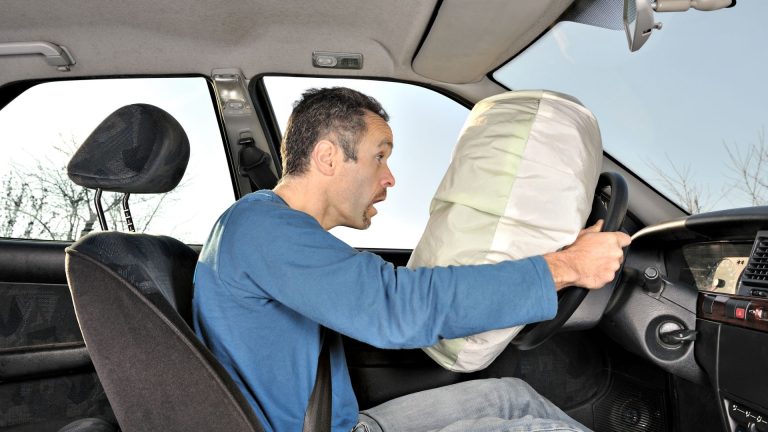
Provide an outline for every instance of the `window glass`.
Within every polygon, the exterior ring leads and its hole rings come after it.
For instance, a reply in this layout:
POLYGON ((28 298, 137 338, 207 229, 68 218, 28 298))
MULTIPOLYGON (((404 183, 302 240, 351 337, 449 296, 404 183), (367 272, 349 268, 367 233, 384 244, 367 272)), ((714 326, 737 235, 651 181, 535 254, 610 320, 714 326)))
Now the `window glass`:
MULTIPOLYGON (((191 149, 189 165, 183 178, 175 190, 165 194, 132 195, 129 202, 137 231, 169 235, 188 243, 203 243, 216 219, 235 199, 221 135, 207 83, 204 78, 153 78, 149 79, 116 79, 68 81, 44 83, 29 89, 0 110, 0 144, 3 156, 0 160, 1 197, 0 218, 0 237, 51 240, 74 240, 91 230, 100 230, 92 201, 94 193, 71 183, 66 174, 66 166, 72 154, 106 116, 122 106, 135 103, 148 103, 164 109, 177 119, 188 135, 191 149)), ((102 198, 109 228, 126 230, 120 207, 121 194, 104 193, 102 198)))
POLYGON ((512 89, 545 88, 574 95, 594 112, 599 122, 606 151, 685 209, 693 213, 712 210, 768 204, 768 171, 763 167, 768 160, 765 134, 768 123, 765 106, 768 96, 765 74, 768 64, 763 44, 768 38, 768 27, 762 22, 768 14, 768 1, 739 1, 735 7, 711 12, 657 13, 655 19, 664 23, 662 30, 653 32, 646 44, 638 52, 630 53, 624 31, 615 31, 569 22, 558 24, 523 53, 493 74, 494 78, 512 89))
POLYGON ((396 185, 388 191, 387 201, 377 205, 378 214, 373 218, 371 227, 363 231, 342 227, 334 228, 331 232, 352 246, 363 248, 413 249, 417 243, 427 223, 430 201, 450 162, 452 151, 468 112, 467 108, 436 92, 417 86, 403 83, 345 79, 284 77, 266 77, 264 81, 280 128, 284 131, 294 103, 306 89, 339 86, 353 88, 377 99, 390 116, 390 124, 394 137, 394 149, 388 163, 396 179, 396 185))

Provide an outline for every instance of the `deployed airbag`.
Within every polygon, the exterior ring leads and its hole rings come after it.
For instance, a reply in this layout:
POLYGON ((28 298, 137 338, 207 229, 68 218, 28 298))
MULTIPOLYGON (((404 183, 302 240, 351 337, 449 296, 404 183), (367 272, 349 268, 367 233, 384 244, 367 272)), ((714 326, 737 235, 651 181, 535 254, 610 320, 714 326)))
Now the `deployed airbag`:
MULTIPOLYGON (((553 91, 511 91, 482 100, 472 110, 458 140, 451 163, 431 203, 428 224, 408 264, 409 268, 490 263, 511 260, 552 252, 572 243, 587 220, 601 167, 602 147, 598 125, 593 115, 574 98, 553 91)), ((523 326, 489 331, 456 339, 444 339, 424 351, 445 369, 468 372, 485 368, 497 357, 520 330, 523 326)), ((509 304, 509 314, 515 314, 515 304, 509 304)))

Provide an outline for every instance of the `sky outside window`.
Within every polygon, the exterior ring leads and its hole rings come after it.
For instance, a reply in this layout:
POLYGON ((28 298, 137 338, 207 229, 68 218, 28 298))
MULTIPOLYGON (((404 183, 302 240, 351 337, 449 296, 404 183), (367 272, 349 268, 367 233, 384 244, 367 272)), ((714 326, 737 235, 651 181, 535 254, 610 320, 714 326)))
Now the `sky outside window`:
POLYGON ((744 157, 749 149, 760 145, 768 124, 768 86, 765 81, 768 58, 764 53, 764 43, 768 38, 768 27, 763 24, 768 12, 768 1, 742 0, 733 8, 711 12, 658 13, 655 19, 664 23, 662 31, 654 31, 647 43, 637 52, 630 54, 624 33, 570 22, 560 23, 527 50, 495 73, 494 78, 513 89, 549 89, 574 95, 595 113, 600 125, 605 150, 672 199, 676 196, 664 180, 665 175, 674 179, 679 171, 689 181, 688 187, 698 189, 704 211, 754 205, 751 197, 742 189, 745 184, 734 169, 728 150, 744 157))
MULTIPOLYGON (((2 211, 6 211, 11 196, 19 196, 19 181, 6 188, 8 176, 30 179, 30 174, 67 184, 66 166, 72 153, 109 114, 122 106, 134 103, 148 103, 164 109, 177 119, 185 130, 190 141, 190 162, 181 183, 158 208, 148 227, 148 232, 171 235, 189 243, 202 244, 219 215, 235 200, 220 132, 206 80, 202 78, 136 78, 132 79, 103 79, 66 81, 45 83, 32 87, 0 110, 0 144, 3 156, 0 160, 0 177, 3 181, 2 211)), ((37 192, 46 202, 41 208, 43 214, 36 216, 54 226, 68 211, 62 202, 56 202, 56 188, 48 187, 44 193, 37 192)), ((138 224, 157 208, 152 202, 141 203, 147 197, 133 194, 130 201, 134 219, 138 224)), ((37 226, 27 237, 50 240, 51 233, 37 226)), ((22 211, 29 214, 35 206, 28 196, 22 211)), ((18 227, 9 237, 23 237, 24 227, 18 227)), ((32 188, 40 189, 40 182, 32 181, 32 188)), ((0 230, 8 222, 4 212, 0 230)), ((115 228, 115 221, 109 221, 110 227, 115 228)), ((61 232, 57 232, 56 239, 61 239, 61 232)))
POLYGON ((430 202, 451 160, 452 151, 469 110, 456 102, 432 90, 404 83, 357 79, 311 78, 270 76, 264 79, 281 132, 285 130, 292 107, 306 89, 339 86, 351 87, 377 99, 389 115, 394 138, 394 148, 388 163, 396 180, 395 187, 389 189, 386 201, 376 205, 378 212, 367 231, 341 227, 331 229, 332 233, 352 246, 366 248, 411 249, 415 247, 428 221, 430 202))

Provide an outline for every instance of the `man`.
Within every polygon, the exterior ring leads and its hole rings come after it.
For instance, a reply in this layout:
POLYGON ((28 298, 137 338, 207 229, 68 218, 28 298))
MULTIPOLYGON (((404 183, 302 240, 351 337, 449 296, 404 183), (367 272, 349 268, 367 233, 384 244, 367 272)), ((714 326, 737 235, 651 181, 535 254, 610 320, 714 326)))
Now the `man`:
POLYGON ((382 348, 413 348, 431 345, 441 337, 450 338, 552 318, 556 312, 556 290, 572 284, 597 289, 612 279, 623 258, 621 248, 630 242, 623 233, 598 233, 599 226, 584 231, 571 247, 548 255, 490 265, 415 269, 395 268, 376 255, 355 250, 326 231, 337 226, 367 229, 395 179, 386 163, 394 147, 387 114, 375 100, 348 88, 310 89, 295 106, 282 145, 284 176, 274 191, 261 191, 246 195, 220 217, 201 253, 195 277, 194 319, 196 331, 230 373, 268 430, 300 431, 309 396, 314 385, 320 349, 324 340, 330 351, 333 395, 332 430, 348 431, 360 420, 359 430, 506 430, 523 427, 533 430, 577 430, 580 426, 518 379, 476 381, 407 396, 359 414, 338 332, 382 348))

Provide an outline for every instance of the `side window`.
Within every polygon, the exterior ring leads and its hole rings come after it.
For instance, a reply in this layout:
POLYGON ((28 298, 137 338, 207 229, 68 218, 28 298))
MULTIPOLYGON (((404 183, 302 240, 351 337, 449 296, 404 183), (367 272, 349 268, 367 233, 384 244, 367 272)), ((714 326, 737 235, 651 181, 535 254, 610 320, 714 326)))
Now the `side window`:
MULTIPOLYGON (((93 192, 73 184, 66 175, 66 166, 72 154, 102 120, 118 108, 133 103, 148 103, 164 109, 176 118, 188 134, 191 150, 190 161, 185 175, 177 188, 167 194, 131 195, 130 204, 136 231, 171 235, 187 243, 199 244, 204 241, 218 216, 235 198, 219 127, 206 80, 202 78, 137 78, 64 81, 39 84, 29 89, 0 110, 0 144, 3 156, 0 160, 0 237, 11 238, 72 241, 91 231, 100 230, 93 204, 93 192)), ((105 193, 101 196, 109 228, 126 230, 120 206, 121 194, 105 193)))
POLYGON ((378 212, 368 230, 363 231, 342 227, 334 228, 331 232, 352 246, 363 248, 392 249, 411 249, 415 247, 429 218, 430 201, 450 162, 453 148, 468 113, 468 109, 447 97, 425 88, 403 83, 352 79, 283 77, 265 77, 264 81, 279 127, 284 131, 294 103, 306 89, 337 86, 353 88, 377 99, 388 113, 394 137, 394 151, 388 162, 396 180, 396 185, 388 191, 387 201, 377 206, 378 212))

